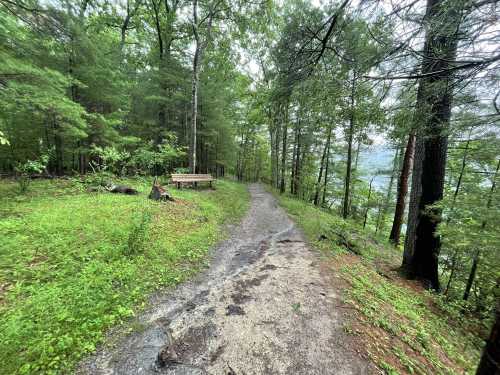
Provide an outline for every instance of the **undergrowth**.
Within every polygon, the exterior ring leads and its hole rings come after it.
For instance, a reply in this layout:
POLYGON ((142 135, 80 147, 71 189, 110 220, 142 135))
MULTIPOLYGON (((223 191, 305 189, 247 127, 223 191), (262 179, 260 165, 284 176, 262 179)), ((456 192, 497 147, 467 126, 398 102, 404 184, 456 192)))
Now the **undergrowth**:
POLYGON ((345 331, 354 336, 355 342, 365 347, 366 355, 383 371, 388 374, 441 374, 474 373, 483 343, 476 328, 477 322, 462 315, 458 308, 447 303, 441 296, 425 291, 415 282, 405 280, 399 274, 397 269, 401 262, 401 252, 388 244, 375 239, 356 222, 349 220, 344 220, 336 214, 318 208, 305 202, 286 195, 277 196, 281 204, 302 229, 310 242, 324 254, 328 256, 333 271, 343 278, 348 286, 343 297, 346 304, 355 308, 356 317, 345 327, 345 331))
POLYGON ((142 193, 135 196, 106 193, 87 193, 83 184, 72 180, 34 181, 26 194, 20 195, 14 181, 1 181, 0 186, 0 230, 2 236, 0 248, 0 374, 44 373, 49 374, 69 373, 78 360, 95 349, 104 339, 106 329, 124 322, 145 305, 148 296, 156 289, 174 285, 186 279, 205 264, 208 249, 224 235, 220 225, 229 220, 234 221, 245 212, 249 199, 244 185, 218 180, 216 191, 171 190, 176 201, 165 203, 152 202, 146 198, 152 181, 136 179, 121 181, 138 189, 142 193))

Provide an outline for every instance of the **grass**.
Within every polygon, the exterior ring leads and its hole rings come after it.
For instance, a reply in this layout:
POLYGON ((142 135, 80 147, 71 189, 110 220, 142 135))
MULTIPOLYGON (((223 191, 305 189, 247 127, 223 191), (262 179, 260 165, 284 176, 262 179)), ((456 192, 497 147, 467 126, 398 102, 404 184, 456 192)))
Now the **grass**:
POLYGON ((104 340, 105 330, 126 321, 144 306, 148 296, 155 290, 180 283, 197 271, 206 263, 208 249, 224 235, 222 224, 229 220, 237 220, 247 209, 249 198, 244 185, 219 180, 215 191, 171 190, 176 202, 161 203, 149 201, 146 197, 152 183, 147 180, 128 180, 124 182, 137 188, 142 194, 135 196, 105 193, 87 193, 82 184, 71 180, 33 181, 27 194, 19 196, 15 182, 5 181, 0 182, 0 231, 2 235, 0 248, 0 374, 43 373, 47 374, 68 373, 83 356, 95 350, 96 346, 104 340))
POLYGON ((352 335, 355 343, 363 347, 366 355, 386 374, 473 374, 478 363, 483 342, 478 333, 477 326, 439 296, 423 290, 416 282, 406 280, 401 277, 397 269, 401 262, 401 252, 389 245, 373 238, 369 232, 363 230, 358 224, 317 208, 312 205, 285 195, 279 197, 280 203, 300 226, 311 243, 327 257, 326 262, 337 275, 341 277, 346 287, 343 294, 344 302, 355 309, 356 313, 343 329, 352 335), (346 250, 346 242, 351 250, 346 250))

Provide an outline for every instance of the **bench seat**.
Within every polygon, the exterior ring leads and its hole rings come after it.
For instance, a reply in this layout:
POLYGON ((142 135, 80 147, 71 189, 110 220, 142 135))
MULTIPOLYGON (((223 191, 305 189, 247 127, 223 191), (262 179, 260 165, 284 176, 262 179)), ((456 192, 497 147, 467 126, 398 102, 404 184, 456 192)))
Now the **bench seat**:
POLYGON ((178 189, 179 188, 184 184, 188 183, 196 185, 197 182, 209 182, 211 187, 212 187, 212 181, 213 181, 217 180, 210 174, 171 174, 172 182, 176 184, 178 189))

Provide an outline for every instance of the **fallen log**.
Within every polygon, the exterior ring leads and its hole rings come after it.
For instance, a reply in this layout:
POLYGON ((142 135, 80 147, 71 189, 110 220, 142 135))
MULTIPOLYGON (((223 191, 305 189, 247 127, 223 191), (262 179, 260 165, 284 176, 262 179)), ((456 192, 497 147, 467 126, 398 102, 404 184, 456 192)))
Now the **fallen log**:
POLYGON ((112 193, 119 193, 129 195, 137 195, 138 193, 138 191, 128 186, 122 185, 118 185, 112 184, 108 186, 105 189, 112 193))

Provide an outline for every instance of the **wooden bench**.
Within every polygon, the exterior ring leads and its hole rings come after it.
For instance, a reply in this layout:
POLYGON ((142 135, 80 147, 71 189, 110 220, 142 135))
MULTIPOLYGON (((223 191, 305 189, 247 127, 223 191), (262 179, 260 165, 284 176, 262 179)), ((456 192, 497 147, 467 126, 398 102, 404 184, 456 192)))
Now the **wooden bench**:
POLYGON ((210 174, 171 174, 172 182, 173 183, 177 184, 177 188, 181 188, 183 184, 191 184, 196 186, 198 182, 209 182, 210 187, 212 187, 212 181, 217 180, 210 174))

